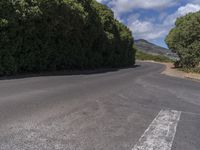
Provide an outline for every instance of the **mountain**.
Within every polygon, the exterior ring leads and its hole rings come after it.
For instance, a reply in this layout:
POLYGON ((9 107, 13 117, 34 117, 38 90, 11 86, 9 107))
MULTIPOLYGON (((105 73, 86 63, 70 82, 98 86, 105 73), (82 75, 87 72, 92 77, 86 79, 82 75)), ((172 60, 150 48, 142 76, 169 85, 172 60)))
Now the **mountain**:
POLYGON ((177 55, 170 50, 159 46, 149 42, 143 39, 138 39, 140 40, 135 40, 135 45, 138 50, 143 52, 155 55, 163 55, 168 57, 172 59, 176 59, 178 58, 177 55))

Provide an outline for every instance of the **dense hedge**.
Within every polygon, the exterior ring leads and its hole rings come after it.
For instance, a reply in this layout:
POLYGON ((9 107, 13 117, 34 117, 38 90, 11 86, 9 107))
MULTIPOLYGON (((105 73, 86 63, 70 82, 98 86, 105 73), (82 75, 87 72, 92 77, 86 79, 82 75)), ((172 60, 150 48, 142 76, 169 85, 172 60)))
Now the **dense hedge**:
POLYGON ((178 55, 180 58, 181 59, 174 64, 178 67, 191 68, 198 66, 200 62, 200 12, 196 12, 198 13, 191 13, 183 17, 177 19, 175 28, 172 29, 169 34, 166 38, 166 42, 170 49, 174 50, 178 55))
POLYGON ((105 6, 100 4, 93 0, 1 0, 0 5, 0 75, 7 75, 26 72, 32 72, 49 71, 69 69, 89 69, 101 67, 113 67, 130 65, 134 63, 135 52, 132 47, 133 45, 133 39, 131 33, 128 28, 114 19, 113 12, 105 6))

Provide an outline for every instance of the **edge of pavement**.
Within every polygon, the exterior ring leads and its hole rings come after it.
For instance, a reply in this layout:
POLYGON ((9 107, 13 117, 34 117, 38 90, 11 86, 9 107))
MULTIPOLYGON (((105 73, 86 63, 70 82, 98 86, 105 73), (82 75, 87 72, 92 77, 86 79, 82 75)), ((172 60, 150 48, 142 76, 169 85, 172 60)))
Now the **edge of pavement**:
POLYGON ((161 74, 162 74, 174 77, 189 79, 200 82, 200 74, 194 73, 189 73, 178 70, 175 68, 174 69, 173 63, 167 63, 159 62, 148 60, 143 61, 139 60, 139 62, 147 62, 160 64, 165 65, 165 67, 164 71, 161 72, 161 74))

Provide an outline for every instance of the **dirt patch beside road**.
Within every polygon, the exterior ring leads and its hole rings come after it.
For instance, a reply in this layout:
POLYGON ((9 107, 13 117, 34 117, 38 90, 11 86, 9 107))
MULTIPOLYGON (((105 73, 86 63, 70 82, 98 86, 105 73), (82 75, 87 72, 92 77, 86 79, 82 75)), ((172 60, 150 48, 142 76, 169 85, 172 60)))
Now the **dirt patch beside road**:
POLYGON ((163 74, 171 76, 183 78, 187 78, 200 81, 200 74, 194 73, 188 73, 181 71, 180 71, 175 68, 174 67, 172 63, 161 63, 163 64, 167 67, 166 68, 162 73, 163 74))
POLYGON ((151 61, 143 61, 145 62, 149 62, 162 64, 166 66, 165 70, 160 74, 164 74, 170 76, 182 78, 187 78, 198 81, 200 82, 200 74, 194 73, 189 73, 178 70, 175 68, 174 67, 173 63, 166 63, 151 61))

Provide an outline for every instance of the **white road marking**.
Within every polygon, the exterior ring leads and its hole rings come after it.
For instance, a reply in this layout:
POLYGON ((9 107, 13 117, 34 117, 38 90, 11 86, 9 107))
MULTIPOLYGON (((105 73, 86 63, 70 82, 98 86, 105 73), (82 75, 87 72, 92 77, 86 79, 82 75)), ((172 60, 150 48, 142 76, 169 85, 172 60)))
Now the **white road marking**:
POLYGON ((176 129, 179 121, 180 119, 181 113, 180 111, 170 110, 161 110, 159 113, 147 129, 132 150, 171 150, 171 149, 174 139, 176 133, 176 129))

